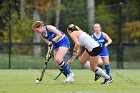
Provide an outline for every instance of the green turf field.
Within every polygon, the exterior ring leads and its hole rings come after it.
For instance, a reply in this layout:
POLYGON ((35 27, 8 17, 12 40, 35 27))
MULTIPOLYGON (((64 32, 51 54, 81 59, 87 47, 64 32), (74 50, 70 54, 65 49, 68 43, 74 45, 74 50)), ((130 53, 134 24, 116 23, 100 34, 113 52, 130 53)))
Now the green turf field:
POLYGON ((46 71, 43 81, 39 84, 36 84, 35 82, 36 78, 40 76, 41 72, 41 69, 35 70, 26 70, 16 69, 11 70, 1 69, 0 72, 0 93, 140 93, 140 70, 113 70, 112 69, 111 74, 114 80, 114 82, 110 84, 106 85, 102 85, 100 84, 103 80, 103 78, 99 79, 99 81, 94 82, 94 76, 93 72, 86 69, 73 69, 73 71, 75 74, 75 82, 70 84, 64 84, 62 83, 65 78, 62 74, 57 80, 53 80, 53 78, 59 74, 59 72, 60 71, 51 69, 47 70, 46 71))

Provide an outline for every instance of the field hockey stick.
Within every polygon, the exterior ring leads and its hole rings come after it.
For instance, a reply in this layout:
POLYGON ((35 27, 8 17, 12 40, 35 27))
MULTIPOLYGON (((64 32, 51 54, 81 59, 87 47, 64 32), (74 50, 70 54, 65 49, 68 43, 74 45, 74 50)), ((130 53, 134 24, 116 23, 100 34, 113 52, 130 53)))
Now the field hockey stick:
MULTIPOLYGON (((50 57, 49 58, 45 60, 45 64, 42 70, 42 72, 40 78, 37 78, 36 83, 38 83, 42 81, 45 71, 47 67, 47 64, 50 59, 50 57)), ((49 48, 46 56, 50 56, 51 55, 51 52, 53 48, 53 45, 52 45, 47 48, 49 48)))
MULTIPOLYGON (((62 71, 53 79, 56 80, 64 71, 65 70, 60 70, 62 71)), ((75 59, 75 55, 74 57, 73 55, 69 61, 70 62, 71 62, 75 59)), ((65 69, 67 67, 68 63, 67 64, 63 69, 65 69)))

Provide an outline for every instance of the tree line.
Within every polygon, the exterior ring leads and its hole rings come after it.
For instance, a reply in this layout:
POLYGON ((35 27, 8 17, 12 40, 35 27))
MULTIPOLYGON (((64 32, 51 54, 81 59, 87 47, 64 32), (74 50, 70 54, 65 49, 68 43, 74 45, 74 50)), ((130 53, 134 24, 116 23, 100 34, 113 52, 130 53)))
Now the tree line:
POLYGON ((67 26, 71 23, 78 25, 78 26, 86 32, 91 34, 92 32, 92 28, 93 24, 97 22, 101 24, 102 28, 102 31, 108 33, 113 40, 113 42, 126 42, 130 43, 136 42, 134 43, 139 43, 140 39, 140 21, 139 23, 140 17, 140 1, 138 0, 4 0, 0 1, 0 42, 8 42, 9 34, 9 26, 7 25, 11 24, 11 41, 14 42, 41 42, 39 35, 33 31, 32 31, 31 27, 33 22, 37 20, 42 20, 47 24, 51 24, 56 26, 61 29, 65 33, 67 26), (10 10, 11 20, 9 20, 9 12, 10 10), (121 36, 121 41, 120 39, 121 36))

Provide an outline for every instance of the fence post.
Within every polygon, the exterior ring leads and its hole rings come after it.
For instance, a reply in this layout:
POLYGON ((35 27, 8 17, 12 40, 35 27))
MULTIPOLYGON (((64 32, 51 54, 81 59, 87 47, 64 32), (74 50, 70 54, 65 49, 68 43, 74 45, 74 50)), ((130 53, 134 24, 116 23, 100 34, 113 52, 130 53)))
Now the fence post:
POLYGON ((8 46, 9 48, 9 69, 11 69, 11 45, 12 47, 11 40, 12 42, 11 37, 11 0, 9 0, 9 6, 8 11, 8 15, 9 21, 8 19, 9 23, 9 28, 8 26, 9 32, 9 38, 8 36, 9 42, 8 46))
POLYGON ((122 36, 122 32, 121 28, 122 20, 121 21, 122 17, 121 15, 122 9, 122 2, 120 2, 119 7, 119 20, 120 18, 119 23, 119 28, 118 32, 119 30, 118 34, 119 40, 119 44, 117 48, 117 68, 123 69, 123 49, 122 36))
POLYGON ((123 53, 124 49, 122 44, 119 44, 117 48, 117 68, 122 69, 124 68, 123 63, 123 53))

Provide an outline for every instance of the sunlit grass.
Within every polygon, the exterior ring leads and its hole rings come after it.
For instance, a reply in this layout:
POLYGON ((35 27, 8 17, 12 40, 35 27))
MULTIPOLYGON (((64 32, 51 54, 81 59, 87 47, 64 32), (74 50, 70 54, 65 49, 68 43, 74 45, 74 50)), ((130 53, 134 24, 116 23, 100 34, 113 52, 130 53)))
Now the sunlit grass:
POLYGON ((114 82, 110 84, 106 85, 102 85, 100 84, 104 79, 102 78, 95 82, 94 79, 94 74, 92 71, 84 69, 85 70, 77 69, 72 69, 75 74, 75 82, 70 84, 63 84, 63 80, 66 78, 62 75, 56 80, 53 80, 53 78, 57 76, 59 73, 59 71, 57 70, 51 70, 53 69, 46 70, 46 72, 42 82, 40 84, 36 84, 35 82, 36 78, 40 76, 41 72, 41 69, 35 70, 18 70, 12 69, 14 70, 0 70, 0 79, 1 83, 0 84, 0 93, 55 93, 83 93, 81 92, 90 93, 140 93, 140 78, 139 80, 140 74, 140 70, 113 70, 112 69, 111 74, 114 80, 114 82))

